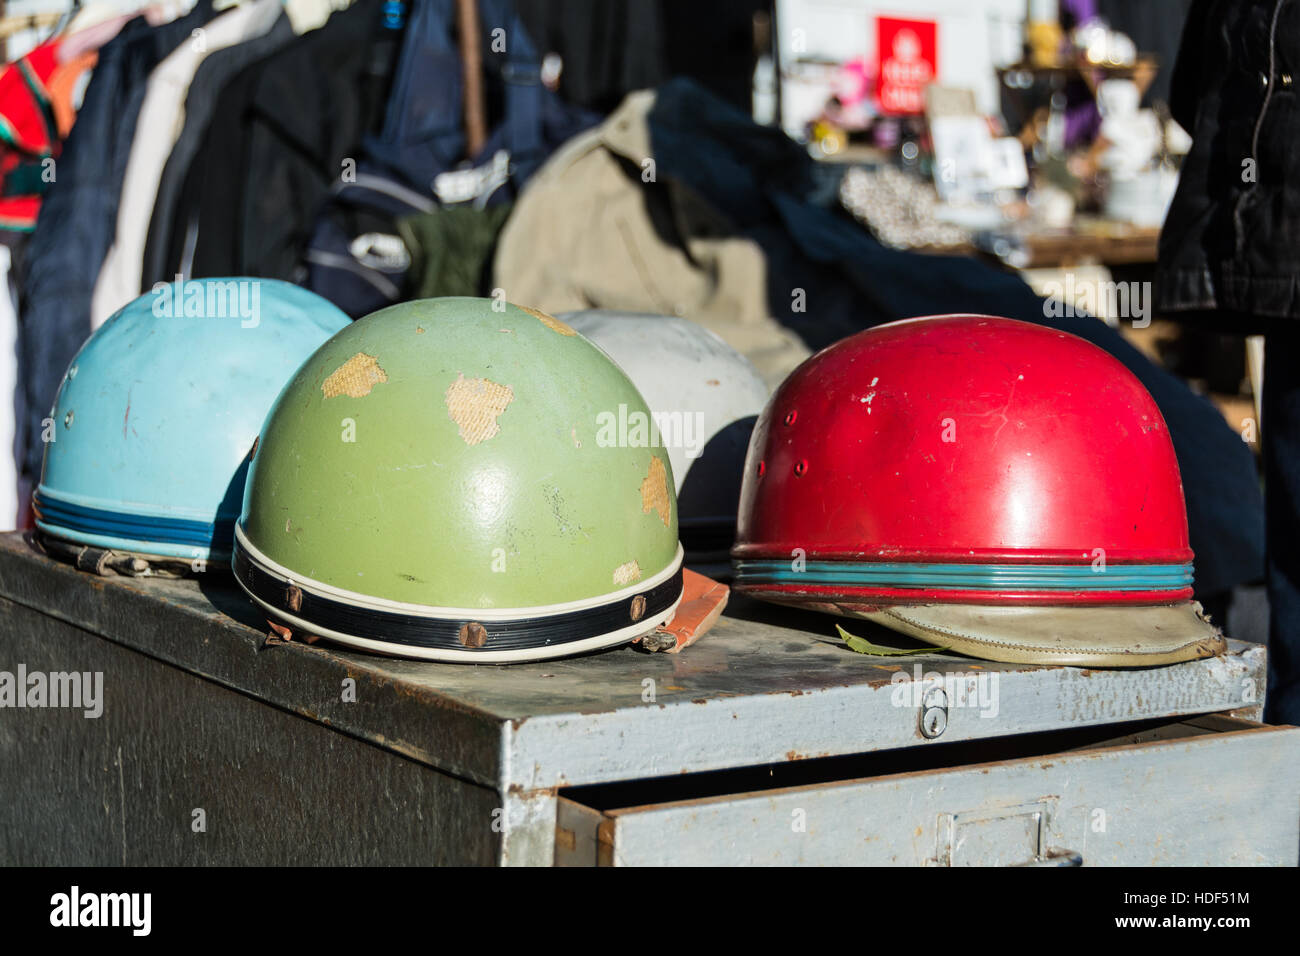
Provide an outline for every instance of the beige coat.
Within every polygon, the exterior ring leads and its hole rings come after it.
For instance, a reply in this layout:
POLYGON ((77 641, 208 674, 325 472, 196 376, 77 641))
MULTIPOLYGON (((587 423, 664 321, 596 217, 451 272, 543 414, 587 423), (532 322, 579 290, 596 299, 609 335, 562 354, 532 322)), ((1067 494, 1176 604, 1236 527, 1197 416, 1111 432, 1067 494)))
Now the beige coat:
POLYGON ((655 99, 652 91, 632 93, 603 124, 570 140, 530 179, 502 233, 494 261, 494 284, 509 301, 554 313, 591 308, 657 313, 686 317, 710 329, 750 359, 770 386, 777 384, 810 353, 799 339, 772 318, 767 307, 766 260, 759 245, 737 235, 729 222, 700 197, 680 183, 656 177, 646 117, 655 99))

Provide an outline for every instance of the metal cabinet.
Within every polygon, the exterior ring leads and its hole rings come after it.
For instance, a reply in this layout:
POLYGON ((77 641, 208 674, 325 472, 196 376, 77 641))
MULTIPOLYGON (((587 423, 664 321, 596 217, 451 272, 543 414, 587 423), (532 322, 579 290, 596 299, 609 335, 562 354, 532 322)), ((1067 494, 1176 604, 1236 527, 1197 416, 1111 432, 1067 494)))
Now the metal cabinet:
POLYGON ((675 863, 863 863, 934 864, 1296 863, 1300 730, 1256 726, 1264 684, 1264 649, 1235 641, 1222 657, 1139 672, 996 664, 936 653, 893 663, 852 654, 834 636, 834 619, 738 600, 714 630, 680 655, 650 655, 630 647, 564 660, 505 666, 470 666, 403 661, 318 645, 272 642, 258 613, 228 581, 97 578, 46 559, 15 534, 0 536, 0 672, 102 674, 101 716, 66 707, 0 708, 0 864, 675 863))
MULTIPOLYGON (((1138 733, 1043 755, 723 795, 597 810, 582 801, 590 796, 560 799, 556 862, 575 865, 743 864, 940 865, 1294 865, 1300 840, 1295 794, 1300 786, 1300 766, 1295 761, 1298 731, 1233 718, 1214 716, 1159 725, 1138 733)), ((1046 734, 1031 749, 1049 747, 1056 735, 1046 734)))

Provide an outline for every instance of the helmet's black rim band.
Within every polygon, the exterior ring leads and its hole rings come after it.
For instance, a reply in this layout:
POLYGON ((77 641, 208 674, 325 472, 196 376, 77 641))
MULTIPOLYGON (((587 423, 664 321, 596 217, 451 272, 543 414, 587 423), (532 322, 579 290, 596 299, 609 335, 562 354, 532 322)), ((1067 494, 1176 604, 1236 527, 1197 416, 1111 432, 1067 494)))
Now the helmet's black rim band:
POLYGON ((292 593, 284 581, 253 562, 236 541, 232 566, 239 584, 254 598, 299 620, 336 633, 410 647, 474 652, 515 651, 569 644, 599 637, 662 614, 679 600, 683 587, 683 574, 680 568, 669 578, 650 589, 606 605, 542 617, 511 620, 440 619, 360 607, 297 588, 292 593))

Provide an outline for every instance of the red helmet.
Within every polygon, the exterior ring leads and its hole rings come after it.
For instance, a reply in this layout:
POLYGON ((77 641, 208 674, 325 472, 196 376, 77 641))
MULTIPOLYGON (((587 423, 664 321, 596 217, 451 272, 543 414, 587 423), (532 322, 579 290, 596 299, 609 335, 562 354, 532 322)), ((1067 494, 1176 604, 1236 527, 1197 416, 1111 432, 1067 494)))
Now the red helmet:
POLYGON ((957 315, 905 320, 863 331, 812 356, 782 384, 760 417, 749 446, 734 553, 737 589, 761 598, 874 620, 925 640, 992 660, 1110 666, 1169 663, 1223 652, 1223 639, 1191 600, 1192 561, 1180 475, 1166 424, 1150 394, 1117 359, 1080 338, 1042 326, 990 316, 957 315))

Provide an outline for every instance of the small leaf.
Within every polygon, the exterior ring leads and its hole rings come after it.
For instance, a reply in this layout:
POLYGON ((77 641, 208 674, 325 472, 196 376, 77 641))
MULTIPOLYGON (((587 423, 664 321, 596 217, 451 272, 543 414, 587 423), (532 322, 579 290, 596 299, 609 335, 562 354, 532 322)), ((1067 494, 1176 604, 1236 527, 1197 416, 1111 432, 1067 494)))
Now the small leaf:
POLYGON ((851 650, 861 654, 877 656, 905 656, 932 653, 948 649, 940 646, 907 649, 897 648, 873 644, 868 640, 852 635, 837 623, 836 628, 840 636, 851 650))

